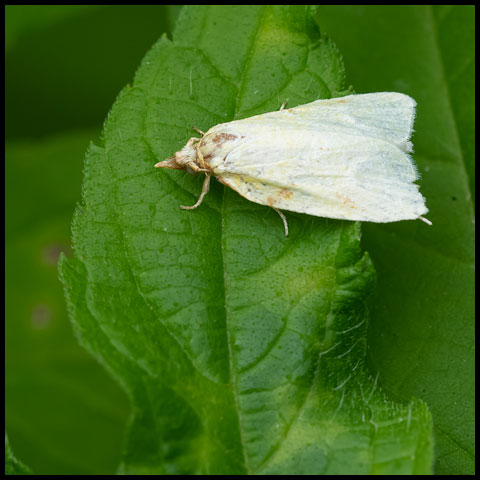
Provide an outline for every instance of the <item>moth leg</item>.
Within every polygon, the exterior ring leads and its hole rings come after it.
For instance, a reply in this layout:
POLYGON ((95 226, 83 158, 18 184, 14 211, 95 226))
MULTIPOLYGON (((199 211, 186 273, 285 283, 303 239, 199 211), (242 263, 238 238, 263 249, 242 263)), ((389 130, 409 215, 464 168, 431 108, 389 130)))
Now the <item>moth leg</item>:
POLYGON ((288 101, 288 98, 287 100, 283 102, 280 108, 280 111, 284 109, 288 101))
POLYGON ((210 173, 210 170, 199 168, 196 164, 192 162, 193 163, 189 163, 188 165, 195 173, 202 172, 206 173, 210 173))
POLYGON ((205 135, 205 133, 199 129, 195 127, 192 127, 192 129, 199 133, 203 136, 205 135))
POLYGON ((289 233, 287 220, 284 214, 278 209, 274 207, 272 207, 279 215, 281 218, 283 222, 285 230, 285 236, 288 236, 288 232, 289 233))
POLYGON ((197 201, 194 205, 190 206, 186 206, 180 205, 180 209, 191 210, 197 208, 202 203, 203 199, 208 192, 209 190, 211 174, 206 174, 205 180, 204 180, 202 188, 202 191, 197 201))
POLYGON ((422 220, 422 221, 431 226, 432 226, 432 222, 431 221, 427 219, 422 216, 419 216, 418 219, 422 220))

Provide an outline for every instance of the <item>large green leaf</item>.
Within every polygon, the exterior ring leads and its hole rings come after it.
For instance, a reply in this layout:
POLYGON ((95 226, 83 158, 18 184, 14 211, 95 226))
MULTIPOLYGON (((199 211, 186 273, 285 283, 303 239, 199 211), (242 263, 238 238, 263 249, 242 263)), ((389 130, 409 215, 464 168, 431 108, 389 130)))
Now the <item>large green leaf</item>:
POLYGON ((432 412, 435 429, 436 474, 474 474, 474 206, 472 198, 474 194, 474 65, 474 6, 350 6, 346 7, 321 7, 317 18, 319 23, 338 43, 345 58, 349 77, 358 92, 394 90, 407 92, 418 101, 414 140, 416 160, 422 173, 422 190, 426 196, 433 227, 428 229, 405 223, 386 225, 363 224, 365 245, 371 255, 378 274, 378 294, 375 299, 369 343, 373 369, 380 371, 380 382, 397 398, 407 400, 413 395, 426 401, 432 412))
POLYGON ((369 257, 360 250, 360 224, 288 214, 291 236, 285 239, 280 219, 272 210, 247 201, 216 183, 201 208, 186 213, 177 207, 198 197, 202 179, 189 177, 182 172, 154 171, 153 164, 178 150, 192 134, 191 126, 207 129, 214 124, 277 109, 286 98, 290 106, 345 94, 343 64, 335 45, 317 31, 307 7, 184 7, 172 40, 163 37, 148 53, 132 85, 120 94, 105 125, 102 145, 90 147, 86 160, 83 202, 76 214, 73 227, 75 259, 61 261, 60 268, 74 325, 83 344, 104 363, 127 389, 135 406, 122 471, 126 473, 280 474, 429 474, 432 456, 430 415, 422 402, 395 403, 384 394, 365 365, 367 312, 365 304, 374 276, 369 257))

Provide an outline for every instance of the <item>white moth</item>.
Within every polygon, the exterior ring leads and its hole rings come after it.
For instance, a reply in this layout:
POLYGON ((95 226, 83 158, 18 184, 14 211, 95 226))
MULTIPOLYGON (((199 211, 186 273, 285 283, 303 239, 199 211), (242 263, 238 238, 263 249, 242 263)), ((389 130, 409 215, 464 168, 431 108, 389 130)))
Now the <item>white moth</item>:
POLYGON ((274 208, 281 216, 288 236, 288 225, 281 210, 288 210, 322 217, 383 223, 411 219, 420 219, 430 225, 430 221, 421 216, 429 211, 415 181, 420 177, 409 154, 412 150, 410 139, 414 122, 416 102, 409 96, 393 92, 382 92, 315 101, 308 104, 272 112, 214 126, 205 133, 198 130, 203 136, 190 138, 185 146, 173 156, 154 166, 185 170, 190 173, 204 172, 206 176, 200 197, 194 205, 183 209, 197 209, 208 191, 212 175, 250 201, 274 208))

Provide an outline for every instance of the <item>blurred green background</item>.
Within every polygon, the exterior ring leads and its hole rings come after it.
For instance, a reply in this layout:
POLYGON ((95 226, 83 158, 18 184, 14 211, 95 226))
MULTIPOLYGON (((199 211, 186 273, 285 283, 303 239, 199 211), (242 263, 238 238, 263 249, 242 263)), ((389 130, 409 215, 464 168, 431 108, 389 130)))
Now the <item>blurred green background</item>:
MULTIPOLYGON (((131 81, 144 55, 163 33, 170 34, 180 6, 62 6, 10 5, 5 8, 6 88, 6 253, 6 427, 15 456, 38 474, 113 474, 119 464, 130 407, 125 393, 100 365, 78 345, 68 320, 56 263, 61 250, 71 256, 70 226, 75 206, 80 198, 84 155, 90 141, 98 142, 103 122, 119 91, 131 81)), ((471 211, 463 208, 464 182, 456 193, 452 180, 464 174, 474 194, 474 79, 473 64, 458 65, 473 53, 474 9, 469 7, 320 6, 318 13, 319 27, 334 40, 344 57, 348 82, 358 93, 389 90, 408 91, 419 101, 415 157, 419 164, 429 155, 446 166, 445 155, 454 157, 455 174, 443 173, 444 185, 426 173, 421 189, 435 208, 431 209, 439 234, 428 236, 428 247, 434 238, 442 260, 447 258, 444 249, 469 249, 471 230, 457 228, 461 217, 464 225, 471 221, 471 211), (460 153, 447 150, 445 139, 457 131, 460 153), (452 113, 445 108, 446 97, 452 102, 452 113), (446 199, 447 192, 451 210, 445 209, 446 199)), ((473 473, 473 347, 473 327, 473 287, 470 273, 462 278, 436 256, 430 268, 450 278, 455 287, 448 289, 422 276, 416 259, 429 256, 422 249, 406 263, 403 258, 391 259, 384 247, 395 237, 379 237, 379 227, 367 224, 362 231, 379 276, 379 302, 372 315, 369 342, 373 368, 381 371, 382 386, 395 398, 422 397, 431 408, 436 428, 436 474, 473 473), (422 342, 431 348, 420 358, 422 368, 406 382, 395 374, 413 359, 404 338, 415 348, 422 342), (442 342, 432 343, 426 328, 443 335, 442 342), (418 314, 404 319, 405 302, 418 314), (412 295, 410 285, 419 286, 417 298, 412 295), (414 342, 408 332, 419 332, 414 342), (439 288, 445 301, 437 301, 439 288), (417 320, 424 319, 422 331, 417 320)))
POLYGON ((14 454, 37 474, 113 474, 120 461, 125 427, 129 413, 129 402, 123 390, 91 356, 78 346, 68 320, 62 288, 58 280, 57 261, 60 250, 71 256, 70 226, 75 206, 80 198, 84 154, 90 141, 98 141, 104 119, 120 90, 131 81, 143 56, 164 32, 170 32, 180 7, 156 6, 68 6, 10 5, 5 8, 6 148, 6 253, 6 428, 14 454))

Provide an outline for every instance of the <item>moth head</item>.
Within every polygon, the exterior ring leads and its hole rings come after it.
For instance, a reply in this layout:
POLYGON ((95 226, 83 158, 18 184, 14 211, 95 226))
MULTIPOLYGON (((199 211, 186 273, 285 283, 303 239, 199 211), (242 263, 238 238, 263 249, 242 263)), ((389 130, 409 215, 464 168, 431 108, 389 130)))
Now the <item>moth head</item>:
POLYGON ((192 140, 200 140, 197 138, 191 138, 187 143, 182 149, 174 154, 174 156, 170 157, 163 161, 157 163, 154 167, 161 168, 170 168, 174 169, 185 170, 189 173, 195 173, 191 166, 197 163, 197 154, 196 147, 192 140))

